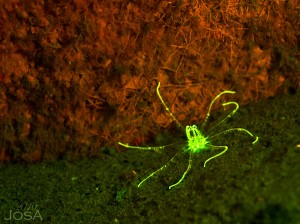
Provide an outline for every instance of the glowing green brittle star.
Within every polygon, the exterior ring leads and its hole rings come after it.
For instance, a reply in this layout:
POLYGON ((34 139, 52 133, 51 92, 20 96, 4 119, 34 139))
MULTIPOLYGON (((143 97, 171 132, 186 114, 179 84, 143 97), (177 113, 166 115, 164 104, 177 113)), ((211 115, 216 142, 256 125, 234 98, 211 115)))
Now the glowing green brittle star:
MULTIPOLYGON (((225 134, 232 132, 243 132, 254 138, 253 145, 258 141, 258 137, 256 137, 249 131, 243 128, 234 128, 228 129, 212 136, 204 136, 201 132, 196 125, 187 125, 185 129, 187 140, 187 144, 181 152, 189 152, 188 168, 187 168, 179 180, 175 183, 169 186, 169 190, 181 183, 187 174, 190 170, 192 166, 192 160, 194 155, 204 150, 213 149, 223 149, 223 151, 207 159, 204 163, 204 167, 206 166, 207 162, 220 156, 228 150, 228 146, 218 146, 212 145, 209 139, 212 139, 220 135, 225 134)), ((162 146, 146 147, 133 146, 119 142, 118 144, 124 147, 128 148, 146 150, 155 150, 155 151, 163 149, 176 143, 171 144, 162 146)), ((184 129, 180 122, 177 120, 165 103, 161 96, 159 91, 160 81, 156 89, 158 97, 168 113, 180 128, 184 129)), ((223 107, 230 105, 234 105, 235 109, 230 113, 222 120, 215 126, 208 131, 210 131, 224 122, 234 114, 236 113, 239 107, 239 104, 235 102, 227 102, 222 104, 223 107)), ((211 102, 209 108, 208 112, 204 121, 201 127, 202 130, 207 122, 210 116, 210 112, 213 104, 221 95, 226 94, 235 94, 235 92, 226 90, 217 95, 211 102)), ((178 152, 163 166, 153 172, 141 181, 138 185, 139 188, 143 183, 168 166, 180 152, 178 152)))

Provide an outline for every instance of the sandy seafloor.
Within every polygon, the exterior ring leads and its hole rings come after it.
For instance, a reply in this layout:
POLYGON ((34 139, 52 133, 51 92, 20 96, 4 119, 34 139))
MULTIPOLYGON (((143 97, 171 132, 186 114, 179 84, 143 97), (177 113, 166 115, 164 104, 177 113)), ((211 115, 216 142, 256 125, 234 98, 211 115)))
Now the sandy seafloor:
MULTIPOLYGON (((229 150, 223 155, 209 162, 203 168, 203 162, 218 152, 208 150, 195 155, 191 170, 180 185, 168 191, 168 187, 181 177, 189 161, 185 153, 181 155, 167 168, 145 182, 139 189, 136 185, 148 175, 166 163, 176 151, 181 149, 179 145, 158 153, 156 152, 131 149, 121 153, 117 153, 114 147, 101 149, 102 155, 98 158, 85 158, 74 161, 64 160, 27 165, 21 164, 0 165, 0 223, 89 223, 113 223, 117 224, 150 223, 188 223, 211 224, 238 223, 244 224, 251 223, 293 224, 300 223, 300 91, 262 100, 240 108, 233 118, 214 130, 216 132, 230 128, 239 127, 246 128, 259 137, 257 144, 251 145, 251 139, 241 133, 220 136, 213 144, 229 146, 229 150)), ((157 139, 163 138, 166 143, 183 136, 177 136, 176 132, 170 134, 165 131, 157 134, 157 139)))

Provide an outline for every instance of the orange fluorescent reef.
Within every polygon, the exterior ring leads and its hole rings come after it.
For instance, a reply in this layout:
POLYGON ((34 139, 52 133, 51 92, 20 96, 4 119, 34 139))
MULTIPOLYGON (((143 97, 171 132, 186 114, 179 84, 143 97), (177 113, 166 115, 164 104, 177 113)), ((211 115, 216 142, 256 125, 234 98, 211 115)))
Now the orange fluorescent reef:
POLYGON ((300 224, 300 153, 300 123, 299 2, 295 0, 175 0, 163 1, 98 0, 41 1, 11 0, 0 2, 0 223, 112 223, 116 224, 131 223, 197 223, 201 224, 246 223, 273 223, 300 224))

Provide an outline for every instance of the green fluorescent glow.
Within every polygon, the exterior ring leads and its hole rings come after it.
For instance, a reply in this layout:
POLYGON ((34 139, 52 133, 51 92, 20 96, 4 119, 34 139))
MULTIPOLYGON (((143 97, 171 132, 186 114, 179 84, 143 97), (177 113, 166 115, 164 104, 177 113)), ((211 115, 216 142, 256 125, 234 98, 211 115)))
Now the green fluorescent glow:
POLYGON ((191 153, 198 153, 203 150, 207 149, 209 145, 209 141, 207 139, 200 131, 196 125, 188 126, 190 125, 186 126, 186 134, 188 142, 188 150, 191 151, 193 152, 191 153))
MULTIPOLYGON (((211 144, 210 140, 214 139, 215 137, 233 132, 242 132, 248 135, 255 140, 251 143, 253 144, 257 143, 258 137, 253 135, 251 132, 243 128, 233 128, 225 130, 216 134, 212 136, 204 136, 201 132, 196 125, 187 125, 185 129, 186 131, 187 143, 187 147, 184 147, 184 149, 177 153, 164 165, 149 175, 138 184, 138 188, 146 181, 150 178, 164 169, 173 162, 174 158, 178 156, 182 152, 189 152, 189 157, 188 164, 187 168, 179 180, 175 183, 169 186, 169 190, 182 182, 192 166, 192 161, 194 154, 198 153, 204 150, 213 149, 221 149, 221 152, 211 157, 204 162, 204 167, 206 166, 207 162, 220 156, 228 150, 228 146, 216 146, 211 144)), ((149 147, 131 146, 122 142, 118 142, 118 144, 126 148, 145 150, 150 150, 159 151, 164 149, 167 147, 175 145, 176 143, 171 144, 162 146, 149 147)), ((235 94, 235 92, 226 90, 217 95, 211 102, 209 108, 208 112, 204 121, 201 126, 201 130, 204 128, 210 116, 211 109, 215 101, 219 98, 224 94, 235 94)), ((184 129, 180 122, 176 118, 172 113, 164 101, 159 92, 160 83, 159 81, 156 91, 158 96, 160 100, 167 112, 180 128, 184 129)), ((239 104, 235 102, 227 102, 222 104, 223 107, 230 105, 234 105, 235 107, 228 115, 215 126, 210 131, 217 127, 228 119, 237 112, 239 108, 239 104)))

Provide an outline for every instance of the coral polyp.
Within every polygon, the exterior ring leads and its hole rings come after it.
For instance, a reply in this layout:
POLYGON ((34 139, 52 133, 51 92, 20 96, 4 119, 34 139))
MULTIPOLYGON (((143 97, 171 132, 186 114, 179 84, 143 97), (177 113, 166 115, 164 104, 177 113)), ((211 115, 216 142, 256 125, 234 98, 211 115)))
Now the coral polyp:
MULTIPOLYGON (((257 143, 258 137, 253 135, 251 132, 246 129, 242 128, 233 128, 222 131, 212 136, 205 136, 199 129, 196 125, 187 125, 185 129, 186 133, 187 142, 185 147, 180 151, 175 154, 167 163, 155 171, 142 180, 138 185, 139 188, 143 183, 156 174, 164 169, 182 152, 188 152, 189 156, 188 165, 185 171, 179 180, 175 183, 169 186, 169 190, 170 189, 180 184, 184 179, 187 174, 190 170, 192 166, 192 162, 194 155, 199 153, 204 150, 221 149, 221 152, 207 159, 204 163, 204 167, 206 166, 207 162, 220 156, 228 150, 228 146, 220 146, 212 145, 210 141, 218 136, 227 134, 233 132, 242 132, 248 135, 253 139, 252 144, 257 143)), ((118 144, 124 147, 128 148, 144 150, 152 150, 157 151, 165 149, 167 147, 175 145, 175 143, 167 145, 160 146, 148 147, 132 146, 118 141, 118 144)), ((235 94, 234 91, 225 90, 217 95, 211 102, 207 113, 204 121, 201 126, 201 129, 204 129, 208 120, 209 120, 211 109, 215 101, 219 98, 224 94, 235 94)), ((178 121, 164 101, 159 92, 160 83, 159 81, 156 91, 158 96, 160 100, 167 112, 180 128, 184 129, 181 123, 178 121)), ((239 107, 239 104, 235 102, 227 102, 222 104, 223 107, 230 105, 234 105, 236 107, 231 112, 214 127, 211 130, 223 123, 234 114, 236 113, 239 107)))

